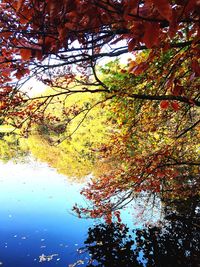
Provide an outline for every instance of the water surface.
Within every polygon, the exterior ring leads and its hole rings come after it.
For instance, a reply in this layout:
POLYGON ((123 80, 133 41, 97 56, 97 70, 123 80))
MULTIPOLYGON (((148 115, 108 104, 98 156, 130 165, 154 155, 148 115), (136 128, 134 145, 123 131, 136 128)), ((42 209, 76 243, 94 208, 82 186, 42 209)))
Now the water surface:
MULTIPOLYGON (((49 267, 58 266, 62 267, 73 266, 86 266, 89 258, 88 252, 81 254, 79 249, 84 246, 84 242, 90 234, 89 228, 94 228, 103 221, 87 219, 81 219, 75 216, 72 212, 72 208, 75 203, 84 205, 85 201, 79 193, 84 184, 69 181, 66 176, 61 175, 47 165, 30 159, 29 163, 20 163, 16 164, 11 161, 5 164, 0 163, 0 265, 7 267, 35 267, 43 265, 49 267)), ((131 229, 138 228, 142 228, 142 223, 146 220, 151 222, 156 221, 160 218, 160 214, 159 209, 160 203, 154 208, 146 206, 142 204, 145 208, 144 216, 139 221, 138 212, 141 213, 140 205, 143 199, 138 201, 130 203, 128 207, 121 213, 122 221, 131 229)), ((145 265, 145 259, 142 259, 143 253, 141 252, 138 259, 145 265)), ((116 241, 110 240, 110 244, 106 243, 107 245, 106 252, 110 246, 112 252, 112 243, 116 241)), ((105 241, 107 237, 107 232, 105 231, 105 241)), ((122 250, 126 249, 123 245, 122 250)), ((111 233, 109 229, 108 236, 111 233)))
POLYGON ((79 193, 81 185, 70 183, 65 176, 60 175, 54 170, 45 165, 34 161, 25 164, 17 164, 10 162, 4 164, 0 162, 0 265, 7 267, 28 267, 45 265, 46 266, 68 266, 81 258, 76 249, 82 246, 87 234, 87 230, 89 226, 93 225, 94 221, 90 220, 80 219, 73 215, 71 211, 74 202, 80 203, 82 200, 79 193), (54 255, 45 261, 43 255, 54 255))

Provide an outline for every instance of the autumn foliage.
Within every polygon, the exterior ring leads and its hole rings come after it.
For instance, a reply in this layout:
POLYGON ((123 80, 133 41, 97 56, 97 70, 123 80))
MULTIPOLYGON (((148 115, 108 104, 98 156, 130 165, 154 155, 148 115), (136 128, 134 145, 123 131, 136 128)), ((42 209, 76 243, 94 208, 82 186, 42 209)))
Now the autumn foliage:
MULTIPOLYGON (((186 1, 151 0, 145 1, 132 1, 128 0, 116 1, 97 1, 67 0, 57 1, 53 0, 45 1, 24 1, 6 0, 1 2, 1 36, 2 40, 1 45, 2 49, 1 58, 6 70, 3 75, 6 80, 13 71, 16 77, 20 79, 23 75, 27 74, 27 69, 29 62, 35 59, 40 61, 52 54, 59 58, 64 60, 66 65, 76 62, 87 61, 91 59, 91 55, 94 59, 101 57, 101 47, 108 42, 111 45, 122 40, 126 40, 130 52, 144 48, 144 46, 151 48, 161 47, 166 50, 172 47, 181 47, 198 43, 199 29, 198 19, 199 19, 199 2, 194 0, 186 1), (74 41, 80 44, 76 48, 74 41), (88 53, 89 50, 94 53, 88 53)), ((197 59, 194 60, 191 66, 195 71, 199 72, 197 59)), ((118 48, 117 53, 123 53, 125 50, 118 48)), ((111 55, 116 52, 110 51, 111 55)))
MULTIPOLYGON (((199 182, 198 170, 199 166, 198 128, 199 124, 199 108, 200 104, 199 85, 200 68, 199 63, 199 26, 200 4, 198 0, 144 0, 107 0, 60 0, 1 0, 0 9, 0 66, 1 70, 0 85, 0 107, 1 121, 28 132, 34 124, 41 125, 48 121, 65 129, 69 121, 66 117, 88 114, 92 107, 63 109, 62 117, 51 115, 46 108, 53 103, 62 102, 59 97, 79 93, 102 93, 102 100, 92 105, 107 109, 109 113, 107 124, 114 129, 110 135, 110 143, 92 149, 98 154, 100 168, 106 172, 102 176, 96 172, 96 178, 82 193, 93 202, 92 208, 82 210, 75 208, 78 213, 82 211, 93 217, 106 215, 109 222, 112 212, 119 218, 118 209, 134 197, 133 192, 151 191, 167 199, 176 199, 181 195, 185 198, 197 194, 199 182), (24 84, 33 77, 54 89, 54 92, 48 95, 32 96, 24 90, 24 84), (102 68, 98 67, 99 60, 105 57, 117 57, 129 52, 132 56, 126 66, 115 63, 102 68), (69 110, 73 111, 71 116, 69 110)), ((57 144, 66 139, 59 135, 57 144)), ((64 134, 63 130, 58 134, 64 134)))

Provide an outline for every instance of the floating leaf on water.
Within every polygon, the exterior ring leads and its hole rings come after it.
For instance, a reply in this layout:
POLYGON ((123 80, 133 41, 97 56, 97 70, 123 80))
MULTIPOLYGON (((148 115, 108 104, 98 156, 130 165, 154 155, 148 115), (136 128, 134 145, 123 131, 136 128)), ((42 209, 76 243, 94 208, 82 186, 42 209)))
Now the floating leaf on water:
POLYGON ((47 255, 43 254, 39 256, 39 262, 42 262, 49 261, 53 260, 54 257, 59 255, 57 254, 47 255))

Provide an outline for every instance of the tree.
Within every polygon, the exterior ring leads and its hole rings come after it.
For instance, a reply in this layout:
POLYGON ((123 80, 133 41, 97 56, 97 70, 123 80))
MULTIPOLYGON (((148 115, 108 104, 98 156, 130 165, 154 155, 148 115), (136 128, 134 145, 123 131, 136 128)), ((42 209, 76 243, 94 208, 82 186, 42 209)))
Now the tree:
MULTIPOLYGON (((95 177, 81 193, 92 203, 88 209, 84 207, 76 212, 82 212, 92 217, 105 216, 108 223, 116 211, 122 208, 136 197, 144 192, 158 196, 164 201, 169 203, 184 200, 199 195, 199 131, 197 127, 196 121, 198 121, 199 112, 197 107, 188 107, 187 103, 181 104, 180 109, 174 109, 173 106, 164 109, 157 101, 153 103, 139 99, 133 100, 132 94, 137 95, 141 90, 150 91, 158 90, 162 93, 165 89, 154 86, 157 81, 152 81, 150 88, 146 83, 151 72, 136 76, 124 69, 120 70, 120 66, 115 62, 104 68, 103 73, 109 71, 104 81, 111 91, 117 89, 117 93, 110 103, 110 117, 108 123, 112 124, 115 130, 111 135, 109 144, 105 145, 103 151, 101 148, 97 149, 97 154, 101 160, 98 164, 101 171, 98 177, 95 177)), ((153 64, 160 64, 161 68, 165 63, 164 59, 163 62, 156 61, 151 63, 151 69, 157 71, 153 64)))
MULTIPOLYGON (((23 101, 19 89, 26 80, 28 75, 40 77, 44 82, 56 85, 64 90, 59 93, 67 95, 71 93, 68 83, 74 78, 72 64, 77 63, 85 78, 88 83, 86 67, 91 67, 97 83, 93 86, 102 85, 95 73, 95 67, 96 61, 104 56, 116 56, 128 52, 149 49, 153 52, 149 54, 148 59, 137 66, 133 62, 131 66, 136 73, 147 71, 148 63, 160 57, 160 51, 176 48, 177 57, 171 58, 172 68, 168 74, 166 69, 162 70, 165 78, 161 82, 166 89, 173 89, 173 93, 168 96, 149 96, 149 99, 168 100, 176 100, 190 104, 200 105, 196 96, 183 96, 183 89, 180 80, 182 76, 174 77, 174 70, 182 68, 186 57, 190 57, 188 66, 192 71, 193 76, 186 76, 182 70, 182 74, 189 81, 199 74, 198 56, 199 30, 198 20, 199 16, 199 4, 197 0, 183 1, 154 0, 142 1, 132 1, 128 0, 114 1, 78 0, 74 1, 68 0, 58 2, 54 0, 46 1, 14 1, 3 0, 1 4, 1 67, 2 71, 1 84, 2 92, 1 109, 13 108, 23 101), (108 53, 103 49, 104 45, 110 46, 108 53), (56 81, 56 77, 63 77, 62 82, 56 81), (124 40, 124 48, 120 41, 124 40), (13 82, 14 77, 19 81, 13 82)), ((43 105, 47 104, 51 99, 50 95, 48 99, 43 96, 43 105)), ((108 88, 101 88, 101 91, 109 92, 108 88)), ((136 96, 136 98, 148 98, 146 95, 142 96, 136 96)), ((32 105, 28 105, 29 109, 33 109, 32 105)), ((25 103, 29 102, 26 96, 25 103)), ((162 106, 166 105, 165 101, 162 106)))
MULTIPOLYGON (((1 120, 18 128, 23 127, 25 134, 34 125, 47 125, 45 121, 51 121, 48 127, 53 124, 62 131, 68 125, 67 120, 62 121, 48 112, 48 107, 52 104, 59 106, 58 97, 81 93, 101 93, 101 99, 94 105, 109 109, 110 117, 107 122, 114 130, 109 141, 93 149, 101 159, 101 167, 106 173, 96 178, 84 192, 85 197, 93 201, 92 209, 83 209, 88 215, 97 216, 111 213, 122 207, 134 197, 135 192, 150 191, 172 201, 180 197, 187 198, 198 194, 199 176, 199 149, 198 145, 199 109, 200 104, 199 95, 199 16, 200 6, 197 0, 180 1, 158 0, 135 1, 127 0, 90 1, 86 0, 41 1, 37 0, 4 1, 0 3, 2 10, 0 15, 1 39, 1 53, 0 58, 2 74, 1 79, 1 120), (24 92, 23 85, 31 77, 35 77, 55 90, 50 94, 32 97, 24 92), (130 60, 127 66, 111 65, 99 70, 98 61, 105 56, 114 57, 131 52, 135 58, 130 60)), ((62 113, 63 117, 70 117, 70 111, 87 115, 91 106, 84 109, 70 109, 62 113)), ((63 140, 62 136, 57 139, 57 145, 63 140)))

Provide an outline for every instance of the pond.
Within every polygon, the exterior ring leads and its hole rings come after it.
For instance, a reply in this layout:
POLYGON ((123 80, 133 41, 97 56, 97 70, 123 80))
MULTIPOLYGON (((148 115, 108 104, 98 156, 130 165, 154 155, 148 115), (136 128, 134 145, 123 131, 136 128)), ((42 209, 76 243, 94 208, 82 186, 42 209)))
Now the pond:
MULTIPOLYGON (((122 218, 127 227, 122 229, 120 225, 105 225, 101 220, 80 219, 73 214, 71 210, 74 203, 83 203, 84 200, 79 193, 83 185, 71 182, 64 176, 59 174, 53 169, 42 163, 32 160, 27 163, 20 163, 16 164, 11 161, 5 164, 0 163, 0 265, 7 267, 35 267, 43 265, 47 267, 56 266, 63 267, 86 266, 104 266, 113 267, 132 266, 132 262, 135 266, 155 266, 160 267, 165 265, 155 265, 150 256, 153 252, 154 243, 149 247, 146 246, 152 242, 152 232, 148 232, 144 233, 141 225, 134 216, 131 211, 133 210, 133 204, 122 213, 122 218), (89 260, 92 253, 94 261, 93 264, 89 260), (136 229, 130 236, 130 229, 136 229), (132 249, 135 249, 137 253, 133 253, 132 249), (152 264, 148 265, 148 260, 152 264), (146 253, 149 248, 149 254, 146 253), (146 237, 147 243, 144 242, 146 237), (100 265, 96 264, 100 261, 100 265), (151 240, 148 241, 149 236, 151 240)), ((159 209, 154 211, 152 222, 157 221, 160 217, 159 209)), ((198 245, 199 244, 195 243, 196 248, 195 253, 199 252, 198 245)), ((195 229, 194 241, 197 237, 195 229)), ((150 216, 147 212, 146 217, 150 216)), ((197 265, 187 265, 190 266, 199 266, 197 265)), ((166 265, 172 267, 174 265, 166 265)))

